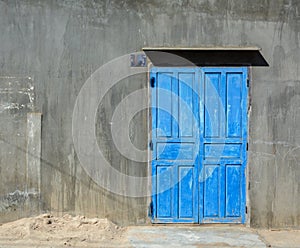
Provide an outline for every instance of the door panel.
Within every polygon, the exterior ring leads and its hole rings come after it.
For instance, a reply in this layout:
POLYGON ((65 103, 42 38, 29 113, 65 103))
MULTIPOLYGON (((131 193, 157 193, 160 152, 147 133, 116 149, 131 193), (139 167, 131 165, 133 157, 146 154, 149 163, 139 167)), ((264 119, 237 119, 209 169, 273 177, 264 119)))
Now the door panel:
POLYGON ((162 192, 161 193, 157 195, 157 204, 159 207, 157 210, 157 214, 158 218, 171 218, 172 216, 173 203, 172 194, 172 168, 170 167, 158 165, 156 170, 157 172, 157 188, 158 192, 162 192))
POLYGON ((225 185, 226 193, 225 192, 226 200, 226 208, 225 217, 241 217, 241 212, 240 214, 241 208, 241 173, 242 175, 241 169, 241 165, 226 165, 226 187, 225 185))
POLYGON ((221 136, 221 125, 220 127, 221 107, 220 95, 221 87, 221 72, 214 73, 216 72, 209 72, 205 74, 204 89, 204 104, 205 108, 204 125, 204 131, 205 137, 209 138, 213 137, 217 138, 221 136))
POLYGON ((184 111, 184 108, 187 107, 191 109, 193 109, 193 93, 195 77, 195 73, 184 73, 180 72, 179 74, 178 72, 179 86, 179 99, 181 99, 184 101, 179 101, 179 115, 180 137, 193 137, 193 125, 187 123, 189 123, 192 119, 193 121, 193 111, 184 111))
POLYGON ((204 165, 204 172, 205 176, 204 185, 204 208, 203 213, 204 211, 204 217, 209 217, 207 218, 215 217, 219 217, 220 215, 219 211, 220 191, 220 165, 204 165))
POLYGON ((178 159, 183 160, 193 160, 194 148, 194 143, 178 142, 167 142, 161 143, 163 142, 157 142, 156 147, 157 151, 157 155, 156 159, 159 160, 174 160, 178 159))
POLYGON ((157 87, 163 89, 164 89, 164 91, 158 92, 157 95, 157 105, 161 107, 157 109, 157 136, 160 137, 174 137, 174 130, 172 129, 173 117, 172 117, 174 113, 172 113, 172 74, 170 73, 158 73, 157 76, 157 87))
POLYGON ((241 107, 242 99, 242 94, 243 74, 241 73, 226 73, 227 78, 226 79, 226 94, 227 92, 226 99, 227 99, 226 106, 227 121, 226 122, 226 136, 229 137, 240 138, 242 133, 241 134, 242 128, 242 105, 241 107))
POLYGON ((180 166, 179 169, 179 200, 179 219, 184 218, 190 218, 192 219, 194 215, 194 199, 193 194, 194 194, 193 190, 194 186, 194 169, 193 167, 185 166, 180 166))

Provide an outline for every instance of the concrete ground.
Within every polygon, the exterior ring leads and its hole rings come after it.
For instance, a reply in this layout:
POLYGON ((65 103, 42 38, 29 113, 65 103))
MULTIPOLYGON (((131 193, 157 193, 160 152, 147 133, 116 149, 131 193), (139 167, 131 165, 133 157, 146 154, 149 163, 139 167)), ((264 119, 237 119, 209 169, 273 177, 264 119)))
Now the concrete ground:
POLYGON ((263 240, 266 243, 267 247, 280 248, 299 248, 300 246, 300 230, 258 230, 257 232, 263 240))
POLYGON ((207 248, 216 247, 241 247, 245 248, 252 247, 258 248, 263 247, 286 248, 300 248, 300 230, 296 231, 277 231, 257 230, 239 226, 230 226, 214 225, 212 226, 162 226, 132 227, 128 228, 126 236, 133 247, 149 247, 154 248, 165 247, 188 247, 186 248, 199 247, 207 248))
POLYGON ((129 228, 127 235, 128 238, 133 247, 151 247, 155 248, 162 247, 184 247, 188 248, 197 247, 244 247, 246 248, 251 247, 262 248, 267 247, 258 234, 250 229, 242 227, 226 226, 154 226, 150 227, 133 227, 129 228))

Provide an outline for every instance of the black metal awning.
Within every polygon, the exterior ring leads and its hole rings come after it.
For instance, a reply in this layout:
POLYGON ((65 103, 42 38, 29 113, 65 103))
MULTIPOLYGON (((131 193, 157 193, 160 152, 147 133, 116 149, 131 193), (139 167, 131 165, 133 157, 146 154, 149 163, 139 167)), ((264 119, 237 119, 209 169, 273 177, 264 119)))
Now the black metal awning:
POLYGON ((227 48, 221 47, 219 48, 143 48, 143 50, 154 65, 155 66, 167 67, 182 66, 247 66, 269 66, 269 65, 261 53, 259 48, 255 47, 239 48, 227 48))

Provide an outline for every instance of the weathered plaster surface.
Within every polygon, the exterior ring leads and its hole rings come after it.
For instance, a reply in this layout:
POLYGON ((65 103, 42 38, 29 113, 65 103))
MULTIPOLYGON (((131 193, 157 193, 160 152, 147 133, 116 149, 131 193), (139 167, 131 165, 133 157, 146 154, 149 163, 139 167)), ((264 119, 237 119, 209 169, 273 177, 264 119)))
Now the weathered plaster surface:
MULTIPOLYGON (((121 224, 146 223, 147 219, 147 198, 131 198, 114 195, 97 186, 86 174, 79 162, 73 147, 72 132, 72 114, 75 101, 80 89, 89 76, 103 64, 121 55, 140 50, 146 46, 174 46, 178 47, 217 46, 259 46, 271 66, 268 68, 253 68, 251 89, 252 103, 250 122, 249 168, 251 214, 251 225, 255 227, 267 227, 300 226, 299 159, 299 146, 300 140, 299 123, 300 119, 299 106, 300 94, 299 90, 300 54, 299 42, 300 22, 300 2, 292 0, 236 1, 220 0, 140 1, 130 0, 122 1, 70 0, 56 1, 28 0, 23 1, 0 0, 0 96, 1 118, 0 139, 1 144, 0 155, 0 192, 3 197, 17 190, 24 191, 26 187, 26 114, 33 111, 42 113, 41 197, 39 201, 43 209, 59 212, 68 212, 107 217, 121 224), (9 86, 9 78, 28 78, 28 84, 9 86)), ((135 90, 147 87, 146 75, 123 80, 109 92, 99 107, 96 125, 99 145, 115 168, 127 174, 147 175, 147 164, 130 161, 124 157, 115 149, 110 132, 110 123, 114 108, 126 95, 135 90)), ((147 115, 145 111, 136 116, 131 126, 131 137, 135 145, 141 149, 145 149, 148 135, 147 124, 147 115)), ((24 215, 31 214, 24 210, 24 215)))

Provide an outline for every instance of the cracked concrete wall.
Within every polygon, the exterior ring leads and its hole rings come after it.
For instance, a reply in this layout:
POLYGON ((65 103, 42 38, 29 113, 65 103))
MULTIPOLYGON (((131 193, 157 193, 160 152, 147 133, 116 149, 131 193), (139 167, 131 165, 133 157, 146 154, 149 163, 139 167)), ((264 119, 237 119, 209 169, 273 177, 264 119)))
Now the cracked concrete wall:
MULTIPOLYGON (((23 0, 0 0, 0 78, 12 77, 31 78, 34 89, 34 101, 32 107, 28 101, 28 92, 25 99, 21 99, 21 95, 1 99, 1 138, 11 143, 2 141, 0 166, 1 172, 0 191, 4 201, 12 192, 23 192, 26 187, 26 155, 22 149, 26 146, 26 114, 33 111, 42 113, 41 190, 39 201, 42 210, 49 210, 61 213, 66 212, 105 217, 122 224, 147 223, 147 198, 132 198, 115 195, 97 186, 84 171, 79 162, 74 149, 72 137, 72 115, 76 97, 87 78, 99 67, 112 59, 134 51, 139 51, 146 46, 164 46, 187 47, 210 46, 260 46, 265 57, 270 64, 270 68, 253 68, 251 89, 252 105, 250 120, 249 169, 249 196, 251 204, 251 225, 255 227, 300 227, 299 158, 299 96, 299 60, 300 2, 293 0, 259 0, 247 1, 209 0, 147 1, 127 0, 123 1, 69 0, 23 0)), ((127 174, 147 175, 147 165, 126 159, 116 149, 111 138, 109 123, 115 106, 128 94, 134 90, 147 87, 146 74, 138 77, 122 81, 108 93, 98 110, 98 120, 96 124, 99 145, 115 168, 127 174)), ((136 116, 130 127, 134 144, 142 150, 147 146, 147 115, 145 111, 136 116)), ((0 90, 6 88, 7 82, 1 81, 0 90)), ((24 215, 31 214, 29 210, 24 209, 24 215)), ((125 187, 124 183, 119 181, 120 187, 125 187)))

